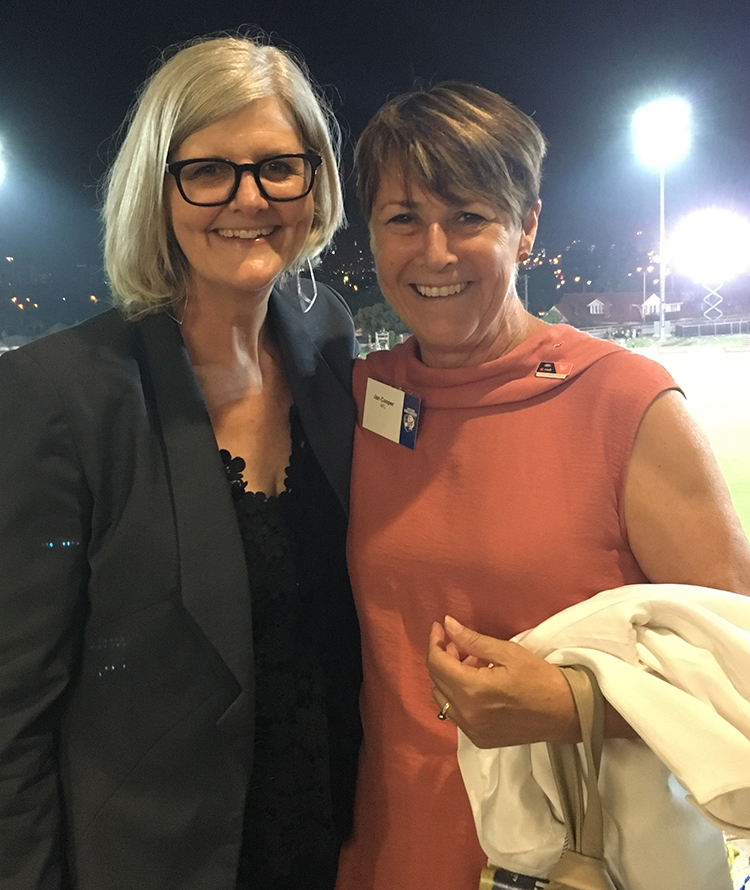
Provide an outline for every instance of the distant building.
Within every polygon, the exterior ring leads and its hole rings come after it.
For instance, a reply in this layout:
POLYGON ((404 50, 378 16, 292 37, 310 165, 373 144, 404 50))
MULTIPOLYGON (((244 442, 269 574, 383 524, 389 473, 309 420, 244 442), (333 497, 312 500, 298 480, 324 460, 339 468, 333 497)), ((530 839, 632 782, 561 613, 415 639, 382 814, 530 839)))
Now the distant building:
MULTIPOLYGON (((565 293, 555 306, 566 322, 580 329, 637 325, 657 321, 660 313, 660 297, 656 294, 651 294, 644 301, 642 292, 586 293, 565 293)), ((669 294, 669 301, 665 303, 665 317, 670 320, 681 318, 689 307, 675 294, 669 294)))

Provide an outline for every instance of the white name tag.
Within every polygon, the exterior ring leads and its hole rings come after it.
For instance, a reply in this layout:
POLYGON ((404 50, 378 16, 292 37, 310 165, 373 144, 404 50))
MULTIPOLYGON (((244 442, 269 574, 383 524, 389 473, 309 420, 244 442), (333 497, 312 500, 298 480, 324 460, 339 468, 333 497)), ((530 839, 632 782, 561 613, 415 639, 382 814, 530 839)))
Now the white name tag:
POLYGON ((418 397, 373 379, 368 378, 363 415, 363 427, 389 440, 413 449, 415 448, 421 401, 418 397))

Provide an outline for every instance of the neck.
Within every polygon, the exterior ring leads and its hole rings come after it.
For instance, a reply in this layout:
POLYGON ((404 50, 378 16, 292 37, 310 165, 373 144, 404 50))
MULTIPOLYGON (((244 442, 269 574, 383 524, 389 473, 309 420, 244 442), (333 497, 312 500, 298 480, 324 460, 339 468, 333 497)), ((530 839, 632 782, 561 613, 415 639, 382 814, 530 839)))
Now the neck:
POLYGON ((216 366, 258 365, 262 351, 266 351, 270 337, 266 325, 269 293, 244 301, 226 301, 189 295, 185 305, 181 332, 194 367, 216 366))
POLYGON ((506 309, 498 320, 495 331, 488 330, 487 336, 477 343, 468 348, 462 348, 461 343, 454 349, 428 350, 420 346, 421 361, 431 367, 449 369, 481 365, 497 359, 511 351, 535 333, 540 327, 544 327, 545 323, 527 312, 515 292, 508 294, 506 309))

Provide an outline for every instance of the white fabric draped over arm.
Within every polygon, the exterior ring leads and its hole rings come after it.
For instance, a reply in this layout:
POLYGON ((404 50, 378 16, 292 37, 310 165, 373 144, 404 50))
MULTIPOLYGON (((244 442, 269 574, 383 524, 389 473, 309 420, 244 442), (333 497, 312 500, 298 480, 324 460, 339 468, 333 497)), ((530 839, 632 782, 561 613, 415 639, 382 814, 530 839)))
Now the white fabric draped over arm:
MULTIPOLYGON (((740 835, 750 833, 750 598, 717 590, 682 585, 644 584, 604 592, 548 619, 539 626, 516 637, 515 641, 554 664, 586 664, 597 674, 604 696, 638 732, 642 740, 609 739, 605 743, 600 784, 605 815, 605 854, 614 879, 629 890, 719 890, 731 887, 721 829, 740 835)), ((560 854, 565 838, 545 744, 486 750, 477 749, 459 730, 458 756, 483 849, 494 864, 543 877, 560 854)))

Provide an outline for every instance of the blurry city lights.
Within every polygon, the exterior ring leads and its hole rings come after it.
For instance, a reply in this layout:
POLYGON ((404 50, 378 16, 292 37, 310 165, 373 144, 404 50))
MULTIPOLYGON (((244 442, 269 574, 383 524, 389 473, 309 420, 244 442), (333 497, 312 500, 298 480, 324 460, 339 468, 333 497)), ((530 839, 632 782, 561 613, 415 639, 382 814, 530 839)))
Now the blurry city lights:
POLYGON ((666 97, 645 105, 635 112, 632 123, 636 154, 646 166, 662 171, 685 157, 690 147, 690 105, 684 100, 677 97, 666 97))
POLYGON ((740 275, 750 268, 750 222, 738 213, 723 208, 707 208, 691 213, 677 224, 668 240, 670 259, 675 268, 695 281, 706 286, 718 286, 740 275))

